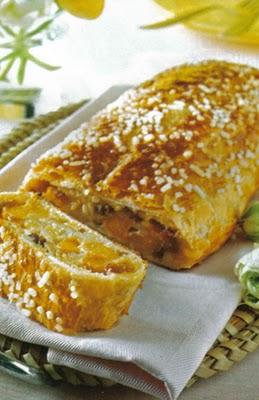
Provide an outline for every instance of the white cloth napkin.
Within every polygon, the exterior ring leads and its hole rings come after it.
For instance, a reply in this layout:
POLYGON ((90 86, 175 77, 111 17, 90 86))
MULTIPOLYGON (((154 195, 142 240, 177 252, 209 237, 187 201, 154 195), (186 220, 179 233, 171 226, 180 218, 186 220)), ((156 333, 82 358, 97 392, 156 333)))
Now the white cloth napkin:
MULTIPOLYGON (((143 391, 161 399, 176 399, 201 362, 204 356, 224 327, 240 300, 240 287, 233 273, 233 268, 239 257, 251 249, 251 245, 246 242, 238 242, 230 240, 222 249, 210 257, 198 267, 186 272, 175 272, 150 265, 143 289, 139 290, 130 309, 129 315, 122 318, 116 327, 108 331, 101 331, 81 334, 73 337, 51 332, 39 324, 26 318, 17 311, 15 306, 2 299, 0 303, 0 332, 15 338, 33 343, 49 346, 48 360, 54 363, 67 366, 113 380, 143 391)), ((0 191, 9 190, 16 188, 32 162, 44 151, 63 139, 67 133, 120 94, 125 88, 121 87, 112 89, 99 99, 91 104, 86 106, 47 136, 20 155, 0 172, 0 191)))

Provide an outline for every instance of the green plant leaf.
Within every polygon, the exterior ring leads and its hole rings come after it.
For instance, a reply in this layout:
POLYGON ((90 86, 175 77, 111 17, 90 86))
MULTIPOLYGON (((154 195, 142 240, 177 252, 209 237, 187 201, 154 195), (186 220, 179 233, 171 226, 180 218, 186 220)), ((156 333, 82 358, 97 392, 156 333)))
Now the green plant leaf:
POLYGON ((42 40, 40 39, 32 39, 34 40, 30 40, 28 48, 29 46, 29 48, 36 47, 42 45, 42 40))
POLYGON ((244 214, 242 218, 243 219, 247 218, 248 217, 253 216, 258 214, 259 216, 259 201, 257 200, 254 201, 249 205, 244 214))
POLYGON ((0 48, 9 49, 13 49, 13 42, 4 42, 6 43, 1 43, 0 46, 0 48))
POLYGON ((13 53, 13 55, 2 71, 0 75, 0 80, 6 80, 6 78, 15 61, 15 56, 13 53))
POLYGON ((254 308, 259 309, 259 248, 257 248, 241 257, 241 258, 237 263, 234 270, 241 284, 243 293, 243 298, 245 303, 254 308))
POLYGON ((61 68, 60 66, 54 66, 44 62, 34 56, 30 53, 28 55, 28 60, 47 70, 52 71, 53 71, 57 70, 61 68))
POLYGON ((53 22, 54 18, 52 18, 48 20, 39 25, 39 26, 26 34, 27 39, 28 38, 38 34, 39 33, 48 28, 49 25, 53 22))
POLYGON ((167 27, 171 25, 175 25, 175 24, 187 21, 191 19, 196 16, 221 8, 220 6, 210 6, 204 7, 186 12, 166 19, 161 21, 146 25, 139 27, 142 29, 157 29, 167 27))
POLYGON ((19 84, 23 83, 26 71, 26 66, 29 61, 49 71, 54 71, 60 68, 60 66, 51 65, 39 59, 30 53, 30 49, 34 47, 42 45, 42 40, 40 34, 50 26, 51 24, 60 13, 59 9, 52 17, 50 17, 33 29, 26 32, 25 28, 21 26, 19 30, 14 30, 0 21, 0 36, 3 32, 2 38, 8 35, 12 37, 10 41, 2 42, 0 45, 0 49, 10 49, 10 52, 1 58, 0 59, 0 63, 6 63, 0 72, 0 80, 7 79, 8 74, 16 60, 19 62, 17 72, 17 80, 19 84))
POLYGON ((15 32, 8 26, 4 24, 0 23, 0 26, 5 32, 6 33, 11 36, 14 37, 16 36, 15 32))
POLYGON ((259 242, 259 201, 254 201, 246 211, 242 218, 240 222, 243 230, 247 237, 252 240, 256 242, 259 242))
POLYGON ((11 58, 15 56, 14 52, 11 52, 1 58, 0 59, 0 63, 10 59, 11 58))
POLYGON ((24 81, 26 66, 26 65, 28 61, 26 58, 21 58, 20 61, 19 69, 18 70, 17 79, 19 84, 22 84, 24 81))

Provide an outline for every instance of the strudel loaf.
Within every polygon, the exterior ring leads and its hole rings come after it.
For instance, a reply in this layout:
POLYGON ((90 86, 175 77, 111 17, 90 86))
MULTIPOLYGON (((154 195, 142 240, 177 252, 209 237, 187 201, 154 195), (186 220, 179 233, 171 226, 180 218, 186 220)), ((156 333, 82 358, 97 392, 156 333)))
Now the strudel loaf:
POLYGON ((140 285, 145 275, 146 265, 137 255, 131 253, 121 246, 116 245, 96 232, 69 217, 46 201, 39 198, 36 194, 24 193, 0 193, 0 294, 16 304, 19 309, 24 315, 44 324, 47 328, 60 332, 72 334, 82 331, 111 328, 118 320, 120 316, 127 312, 135 292, 140 285))
POLYGON ((39 193, 58 207, 113 239, 137 251, 146 259, 173 269, 189 268, 198 263, 221 246, 231 234, 236 222, 259 185, 259 71, 249 66, 219 61, 208 61, 200 63, 175 67, 160 74, 127 92, 67 137, 65 141, 42 156, 31 169, 24 182, 22 189, 39 193))

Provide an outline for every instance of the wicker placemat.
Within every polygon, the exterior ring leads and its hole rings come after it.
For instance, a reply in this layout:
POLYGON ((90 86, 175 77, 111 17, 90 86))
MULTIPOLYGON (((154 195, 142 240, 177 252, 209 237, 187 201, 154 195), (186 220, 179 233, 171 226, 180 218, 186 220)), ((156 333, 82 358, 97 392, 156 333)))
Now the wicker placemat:
MULTIPOLYGON (((201 364, 186 386, 189 387, 199 379, 209 378, 219 372, 223 372, 229 370, 233 364, 242 360, 249 353, 255 351, 259 344, 259 312, 241 304, 236 310, 230 319, 226 326, 204 358, 201 364)), ((0 336, 0 351, 5 353, 10 358, 21 361, 27 365, 35 368, 39 368, 51 377, 52 381, 64 381, 76 385, 81 384, 89 386, 110 386, 114 384, 112 381, 94 376, 81 373, 66 367, 55 366, 47 362, 47 348, 42 346, 35 345, 23 342, 1 335, 0 336)), ((84 104, 84 100, 82 102, 64 107, 56 111, 38 117, 27 122, 22 123, 19 127, 14 129, 0 141, 0 168, 5 165, 23 150, 43 136, 60 123, 60 121, 67 117, 84 104)))

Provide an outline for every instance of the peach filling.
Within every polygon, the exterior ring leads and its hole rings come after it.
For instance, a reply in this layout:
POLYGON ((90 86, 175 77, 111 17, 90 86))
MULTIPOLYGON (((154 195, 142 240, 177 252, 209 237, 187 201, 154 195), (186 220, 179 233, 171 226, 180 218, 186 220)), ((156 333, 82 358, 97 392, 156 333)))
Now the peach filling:
POLYGON ((109 237, 115 239, 119 242, 137 251, 145 258, 157 260, 158 264, 162 259, 170 253, 175 254, 179 247, 179 245, 175 235, 175 231, 166 227, 154 219, 145 220, 140 213, 134 212, 127 207, 115 211, 109 204, 95 203, 93 206, 93 221, 94 225, 99 227, 100 231, 104 233, 109 237))
POLYGON ((109 241, 92 231, 82 225, 78 230, 78 223, 70 219, 65 214, 61 214, 53 208, 50 210, 46 203, 38 201, 32 204, 20 204, 16 205, 12 204, 6 205, 0 211, 0 221, 2 216, 8 223, 15 224, 17 233, 26 241, 33 244, 35 248, 50 256, 54 257, 62 262, 71 264, 76 268, 81 268, 86 269, 92 272, 107 274, 112 272, 116 273, 135 272, 136 267, 125 250, 122 248, 114 248, 109 241))

